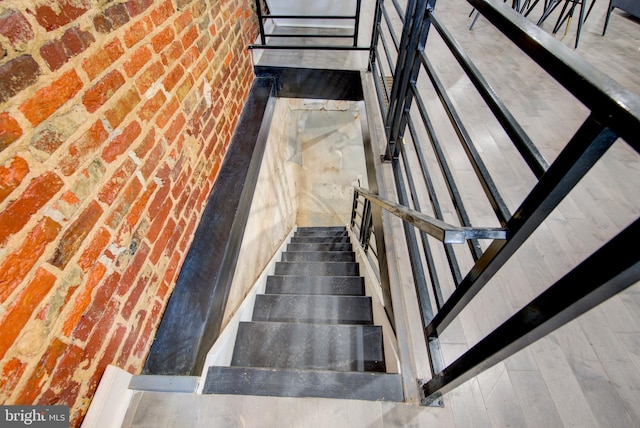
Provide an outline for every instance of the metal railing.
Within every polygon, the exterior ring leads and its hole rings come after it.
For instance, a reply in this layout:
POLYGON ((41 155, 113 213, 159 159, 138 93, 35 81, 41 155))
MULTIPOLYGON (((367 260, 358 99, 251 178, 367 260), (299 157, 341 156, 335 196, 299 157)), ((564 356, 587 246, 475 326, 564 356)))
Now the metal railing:
POLYGON ((369 242, 371 204, 376 205, 402 220, 432 373, 431 379, 418 380, 425 405, 437 403, 442 395, 640 280, 640 254, 624 248, 633 248, 640 233, 640 219, 636 218, 631 224, 450 364, 446 365, 440 355, 439 336, 507 262, 616 141, 622 139, 638 154, 640 149, 640 98, 601 73, 498 0, 468 0, 471 5, 557 81, 591 112, 553 161, 549 163, 435 13, 435 0, 407 0, 405 10, 394 0, 390 11, 381 0, 376 15, 370 61, 386 135, 385 161, 390 162, 394 172, 397 202, 386 201, 363 189, 355 188, 352 227, 359 229, 362 242, 369 242), (442 82, 426 48, 430 28, 435 30, 512 143, 536 183, 515 210, 510 210, 472 135, 442 82), (488 208, 495 218, 491 227, 475 227, 446 152, 454 144, 466 159, 488 208), (454 140, 440 141, 429 106, 438 101, 453 130, 454 140), (450 277, 446 278, 432 256, 439 250, 447 262, 450 277), (453 282, 453 292, 445 299, 441 284, 443 280, 453 282), (461 262, 461 251, 464 247, 471 264, 461 262), (444 185, 434 185, 434 174, 438 174, 444 185), (444 202, 453 214, 445 218, 444 202), (433 95, 427 98, 424 87, 433 95))
POLYGON ((365 46, 358 46, 361 18, 362 0, 354 0, 354 13, 345 15, 284 14, 271 14, 265 0, 255 0, 255 5, 259 28, 260 43, 248 45, 248 49, 284 49, 289 50, 293 49, 334 50, 362 50, 367 51, 371 49, 370 43, 365 46), (299 21, 314 21, 323 20, 349 22, 352 24, 348 28, 351 32, 346 34, 340 33, 334 28, 323 34, 319 32, 300 33, 296 32, 267 32, 265 28, 265 22, 275 23, 276 19, 284 22, 299 21), (330 44, 270 43, 269 38, 306 39, 342 39, 351 40, 349 44, 330 44))

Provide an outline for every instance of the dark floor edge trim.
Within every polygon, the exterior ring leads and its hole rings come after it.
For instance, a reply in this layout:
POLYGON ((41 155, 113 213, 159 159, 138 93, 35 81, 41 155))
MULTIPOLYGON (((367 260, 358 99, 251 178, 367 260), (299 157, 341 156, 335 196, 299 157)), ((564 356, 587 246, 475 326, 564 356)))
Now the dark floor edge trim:
POLYGON ((261 165, 275 105, 275 82, 273 78, 257 76, 253 84, 237 125, 226 155, 195 234, 194 238, 163 316, 143 370, 143 374, 160 375, 199 375, 203 368, 207 353, 219 335, 227 299, 261 165))

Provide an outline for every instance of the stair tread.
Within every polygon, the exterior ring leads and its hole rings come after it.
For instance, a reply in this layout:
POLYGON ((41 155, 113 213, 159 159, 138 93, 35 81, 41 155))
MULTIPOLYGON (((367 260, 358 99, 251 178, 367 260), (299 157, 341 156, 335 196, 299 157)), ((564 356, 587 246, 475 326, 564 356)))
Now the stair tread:
POLYGON ((327 237, 317 236, 293 236, 291 239, 291 243, 351 243, 349 236, 331 236, 327 237))
POLYGON ((357 276, 320 276, 272 275, 267 277, 266 290, 266 294, 310 294, 333 295, 364 295, 364 278, 357 276))
POLYGON ((353 249, 352 245, 349 241, 349 243, 291 243, 287 245, 287 252, 308 251, 352 251, 353 249))
POLYGON ((238 329, 237 339, 232 358, 231 366, 283 368, 318 369, 344 371, 385 371, 385 366, 381 327, 370 325, 309 324, 278 322, 241 322, 238 329))
POLYGON ((294 251, 290 252, 288 251, 282 253, 282 257, 281 261, 289 262, 296 261, 325 261, 348 262, 355 262, 355 253, 352 251, 294 251))
POLYGON ((373 318, 371 302, 371 298, 366 296, 338 296, 316 295, 289 295, 285 294, 275 295, 264 294, 257 296, 253 314, 253 321, 260 321, 341 324, 373 324, 373 318))
POLYGON ((302 227, 298 227, 296 230, 297 232, 302 231, 345 231, 347 230, 345 226, 306 226, 302 227))
POLYGON ((303 275, 316 276, 320 275, 325 276, 359 276, 359 268, 358 263, 354 262, 276 262, 275 271, 275 275, 303 275))
POLYGON ((310 397, 352 399, 376 401, 389 401, 400 402, 404 400, 402 384, 400 375, 395 374, 368 372, 340 372, 313 370, 282 369, 278 370, 246 367, 210 367, 207 373, 203 390, 203 394, 231 394, 292 397, 310 397))

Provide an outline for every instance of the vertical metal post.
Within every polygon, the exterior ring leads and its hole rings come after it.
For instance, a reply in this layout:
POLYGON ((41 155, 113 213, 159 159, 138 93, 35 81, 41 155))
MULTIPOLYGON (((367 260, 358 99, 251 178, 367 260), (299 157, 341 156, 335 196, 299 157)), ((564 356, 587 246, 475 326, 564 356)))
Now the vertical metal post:
POLYGON ((255 0, 256 6, 256 11, 258 18, 259 29, 261 42, 262 45, 266 45, 266 39, 264 29, 263 17, 262 13, 261 2, 260 0, 255 0))
POLYGON ((361 0, 356 0, 356 6, 355 23, 354 34, 354 38, 353 47, 357 47, 358 43, 359 27, 360 22, 361 6, 361 0))
MULTIPOLYGON (((373 70, 376 57, 376 53, 377 45, 379 40, 379 36, 380 26, 382 15, 383 0, 376 0, 376 10, 373 24, 371 40, 369 56, 368 69, 369 73, 373 70)), ((376 77, 374 74, 374 80, 376 77)))

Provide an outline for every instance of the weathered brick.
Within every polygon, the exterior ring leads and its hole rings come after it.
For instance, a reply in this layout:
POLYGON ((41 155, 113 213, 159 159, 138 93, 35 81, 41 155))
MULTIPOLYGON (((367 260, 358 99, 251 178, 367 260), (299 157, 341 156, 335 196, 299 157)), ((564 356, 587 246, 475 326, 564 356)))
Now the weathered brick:
POLYGON ((111 42, 105 45, 102 49, 87 57, 82 63, 82 67, 85 71, 90 79, 93 80, 125 53, 121 43, 117 38, 111 42))
POLYGON ((9 349, 44 298, 52 288, 56 280, 54 275, 40 267, 36 272, 34 278, 24 290, 17 296, 15 301, 7 310, 6 315, 0 324, 0 329, 3 333, 0 336, 0 359, 4 357, 5 353, 9 349))
POLYGON ((186 119, 182 113, 179 113, 176 118, 164 134, 167 139, 167 142, 170 144, 175 140, 178 135, 183 129, 186 122, 186 119))
POLYGON ((121 277, 119 273, 113 272, 97 286, 93 298, 80 319, 72 334, 73 338, 84 342, 89 336, 95 325, 99 322, 108 306, 119 283, 121 277))
POLYGON ((77 295, 74 296, 72 309, 67 313, 65 321, 63 326, 62 331, 65 336, 70 337, 71 334, 78 325, 83 314, 91 301, 91 297, 93 290, 98 284, 106 272, 105 266, 101 263, 96 263, 93 268, 89 271, 86 282, 77 295))
POLYGON ((153 22, 156 26, 160 26, 164 22, 175 13, 171 0, 165 0, 157 7, 151 12, 151 18, 153 22))
POLYGON ((116 171, 102 188, 98 194, 98 198, 100 201, 110 205, 114 202, 118 194, 128 181, 130 179, 136 168, 135 164, 131 159, 127 159, 116 171))
POLYGON ((63 42, 59 39, 54 39, 43 44, 40 49, 40 53, 42 57, 53 72, 63 66, 69 59, 68 55, 63 42))
POLYGON ((193 87, 194 81, 191 75, 187 75, 183 82, 179 86, 176 91, 176 96, 181 103, 188 95, 193 87))
POLYGON ((3 112, 0 112, 0 151, 4 150, 8 146, 19 138, 23 133, 21 128, 17 121, 11 116, 7 113, 3 112))
POLYGON ((168 243, 170 239, 173 235, 176 229, 176 225, 175 221, 170 217, 164 226, 162 231, 158 237, 153 249, 150 255, 150 261, 155 265, 158 263, 159 259, 168 243))
POLYGON ((43 384, 49 379, 55 368, 60 358, 68 349, 69 345, 56 338, 54 338, 36 366, 34 368, 27 381, 23 384, 22 389, 15 400, 16 403, 26 404, 37 402, 37 398, 42 392, 43 384))
POLYGON ((117 205, 110 213, 106 222, 112 229, 116 229, 129 210, 142 189, 142 184, 137 180, 132 180, 125 188, 117 205))
POLYGON ((125 30, 124 37, 125 45, 130 48, 139 42, 148 34, 152 31, 153 25, 150 18, 145 18, 136 22, 127 29, 125 30))
POLYGON ((72 22, 87 12, 90 4, 88 1, 58 0, 55 4, 51 5, 45 3, 38 5, 32 13, 40 25, 48 31, 50 31, 64 26, 72 22))
POLYGON ((156 53, 160 53, 163 49, 173 41, 174 37, 174 31, 172 27, 165 27, 163 30, 152 37, 151 42, 153 48, 156 53))
POLYGON ((100 120, 93 124, 91 128, 87 130, 84 134, 69 146, 69 155, 62 160, 60 164, 61 169, 64 175, 68 176, 75 172, 81 162, 107 139, 109 135, 100 120))
POLYGON ((156 124, 159 128, 163 129, 173 116, 180 106, 180 104, 177 98, 173 97, 170 102, 165 105, 156 119, 156 124))
POLYGON ((14 391, 16 386, 24 374, 27 365, 28 364, 17 358, 10 358, 4 365, 2 369, 2 376, 0 376, 0 395, 7 396, 14 391))
POLYGON ((184 51, 181 41, 174 40, 167 49, 162 52, 162 61, 165 66, 169 66, 173 64, 176 60, 180 58, 184 51))
POLYGON ((176 67, 167 74, 163 81, 164 86, 167 91, 171 91, 174 87, 180 80, 184 74, 184 70, 181 65, 177 65, 176 67))
POLYGON ((92 113, 101 107, 106 101, 110 99, 121 86, 126 82, 120 71, 114 70, 98 81, 99 82, 85 92, 83 99, 83 103, 89 112, 92 113))
POLYGON ((104 148, 102 152, 102 158, 108 163, 112 162, 120 155, 126 151, 133 142, 141 133, 141 128, 139 123, 134 121, 127 126, 124 130, 110 141, 104 148))
POLYGON ((193 44, 194 41, 198 39, 199 34, 197 26, 192 26, 184 35, 181 39, 184 49, 186 49, 193 44))
POLYGON ((141 46, 132 54, 130 59, 126 62, 125 62, 123 67, 128 77, 132 77, 136 75, 144 66, 151 58, 151 51, 145 46, 141 46))
POLYGON ((25 116, 33 125, 37 125, 49 117, 61 106, 71 99, 81 90, 83 84, 74 69, 64 73, 64 74, 50 85, 37 91, 33 97, 21 105, 19 108, 25 116))
POLYGON ((149 178, 154 170, 158 167, 160 161, 165 153, 165 145, 160 142, 155 145, 149 154, 148 158, 145 161, 141 169, 142 174, 145 178, 149 178))
POLYGON ((93 374, 89 380, 88 390, 90 394, 93 394, 97 388, 103 374, 107 366, 115 362, 118 350, 123 343, 127 330, 125 326, 118 324, 117 326, 109 338, 104 340, 106 343, 106 347, 102 349, 98 355, 100 358, 94 369, 93 374))
POLYGON ((154 193, 157 187, 156 183, 152 181, 147 186, 144 192, 137 198, 135 202, 132 206, 126 217, 126 225, 128 230, 132 230, 138 223, 143 214, 147 204, 154 193))
POLYGON ((149 346, 149 342, 153 340, 152 332, 156 329, 159 323, 162 310, 162 306, 157 300, 153 306, 150 312, 142 334, 139 337, 139 339, 135 347, 134 346, 133 354, 138 357, 142 357, 148 348, 149 346))
POLYGON ((103 211, 98 202, 92 201, 87 207, 73 223, 64 233, 52 257, 49 259, 49 263, 63 270, 69 261, 75 254, 84 241, 87 236, 97 223, 103 211))
POLYGON ((144 269, 142 269, 134 285, 133 280, 130 284, 125 295, 126 299, 122 309, 121 314, 126 321, 128 321, 135 307, 146 288, 148 288, 150 284, 150 279, 153 273, 152 268, 147 265, 144 269))
MULTIPOLYGON (((141 308, 136 314, 132 323, 132 326, 125 340, 121 350, 120 355, 116 363, 117 367, 124 367, 131 356, 133 348, 139 336, 145 321, 147 315, 147 311, 141 308)), ((0 387, 0 391, 2 390, 0 387)))
POLYGON ((24 89, 35 83, 41 73, 40 69, 36 61, 29 55, 23 55, 6 62, 0 66, 0 103, 3 103, 24 89))
POLYGON ((155 141, 155 131, 152 127, 147 133, 144 138, 140 143, 134 150, 135 156, 140 160, 144 158, 149 151, 156 146, 155 141))
POLYGON ((81 30, 76 26, 66 30, 62 37, 62 41, 69 57, 75 56, 81 53, 89 47, 95 40, 93 36, 90 32, 81 30))
POLYGON ((29 185, 20 196, 19 198, 10 203, 0 215, 0 245, 4 244, 7 238, 19 231, 27 224, 33 214, 34 214, 41 208, 62 188, 63 184, 62 180, 53 172, 47 172, 32 180, 29 185))
POLYGON ((152 4, 153 4, 153 0, 127 0, 126 5, 127 9, 131 17, 136 16, 143 12, 152 4))
POLYGON ((29 171, 29 165, 23 158, 16 156, 8 161, 5 165, 0 166, 0 202, 2 202, 14 189, 20 185, 22 181, 29 171))
POLYGON ((149 229, 146 236, 150 243, 154 243, 162 230, 166 220, 170 214, 172 210, 173 206, 173 201, 168 197, 164 199, 164 203, 161 205, 157 214, 154 218, 150 225, 149 229))
POLYGON ((175 286, 175 282, 177 278, 177 275, 181 266, 182 257, 179 252, 174 252, 171 257, 167 266, 165 270, 164 276, 158 289, 157 296, 160 300, 164 302, 166 298, 169 293, 175 286))
POLYGON ((34 34, 31 26, 25 17, 18 11, 9 9, 0 14, 0 33, 7 38, 14 49, 18 49, 25 43, 31 40, 34 36, 34 34))
POLYGON ((149 88, 151 88, 156 81, 164 74, 164 68, 162 64, 158 61, 156 61, 144 70, 144 71, 136 80, 136 85, 138 89, 141 94, 145 94, 149 88))
POLYGON ((132 87, 116 102, 114 107, 105 112, 105 116, 109 122, 110 126, 115 129, 120 125, 127 116, 137 105, 141 100, 139 95, 135 87, 132 87))
POLYGON ((120 4, 116 4, 107 8, 100 14, 94 17, 93 22, 96 29, 99 33, 107 34, 114 30, 115 30, 128 22, 130 18, 126 6, 121 3, 120 4))
POLYGON ((148 257, 150 250, 149 246, 145 243, 141 242, 135 254, 128 265, 123 274, 115 294, 119 296, 127 296, 131 290, 136 279, 148 257))

